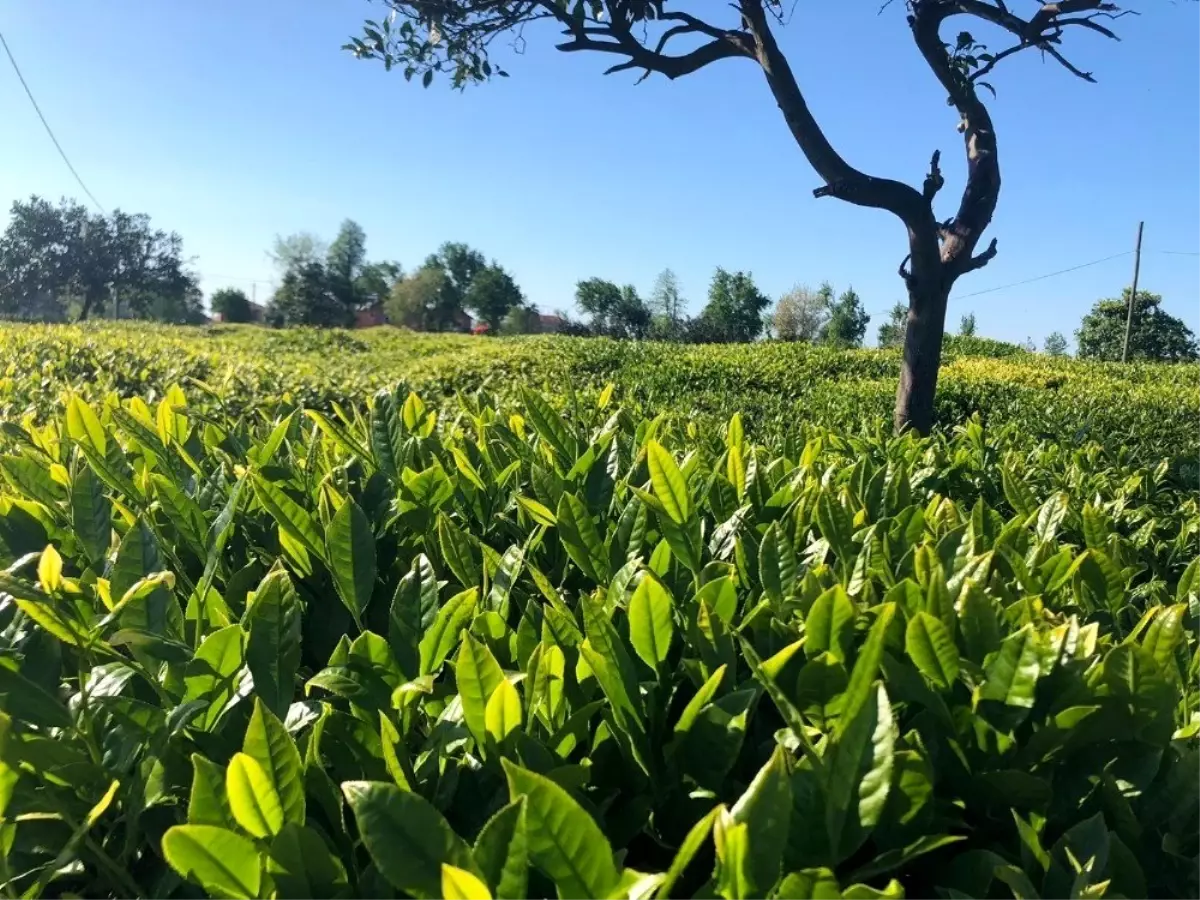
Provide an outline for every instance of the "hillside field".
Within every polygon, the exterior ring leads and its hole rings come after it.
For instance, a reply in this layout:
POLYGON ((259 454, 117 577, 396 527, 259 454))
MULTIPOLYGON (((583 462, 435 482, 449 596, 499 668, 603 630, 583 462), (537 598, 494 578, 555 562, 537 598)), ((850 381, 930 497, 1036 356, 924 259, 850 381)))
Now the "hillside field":
POLYGON ((939 386, 939 428, 929 439, 889 433, 899 353, 780 344, 688 346, 555 337, 516 338, 218 327, 0 325, 0 891, 11 897, 888 897, 1197 897, 1200 860, 1200 365, 1110 365, 1049 358, 986 340, 949 338, 939 386))

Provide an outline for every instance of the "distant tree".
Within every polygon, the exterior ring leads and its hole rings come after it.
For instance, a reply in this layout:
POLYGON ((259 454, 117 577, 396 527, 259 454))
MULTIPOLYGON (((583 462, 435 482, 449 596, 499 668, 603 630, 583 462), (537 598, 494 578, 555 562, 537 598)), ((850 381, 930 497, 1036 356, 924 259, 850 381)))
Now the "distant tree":
POLYGON ((830 306, 829 317, 822 335, 823 342, 832 346, 840 348, 858 347, 862 345, 870 318, 863 307, 860 299, 853 288, 849 288, 830 306))
POLYGON ((818 339, 829 318, 833 289, 827 282, 816 292, 806 286, 798 285, 780 297, 776 304, 771 320, 776 338, 783 341, 797 341, 812 342, 818 339))
POLYGON ((710 283, 708 303, 699 317, 706 321, 701 329, 712 342, 749 342, 757 338, 763 329, 762 314, 771 302, 756 286, 750 273, 740 271, 731 273, 718 266, 710 283))
POLYGON ((345 327, 353 321, 353 314, 335 293, 325 268, 320 262, 307 262, 286 272, 271 301, 271 319, 287 326, 305 325, 320 327, 345 327))
POLYGON ((1037 351, 1037 346, 1031 336, 1027 336, 1026 340, 1018 345, 1027 352, 1034 353, 1037 351))
POLYGON ((321 262, 326 258, 327 250, 326 243, 310 232, 298 232, 285 237, 276 234, 272 247, 267 254, 282 275, 310 263, 321 262))
POLYGON ((250 300, 243 291, 233 288, 223 288, 214 292, 210 299, 210 307, 213 313, 221 315, 223 321, 230 323, 243 323, 252 321, 252 312, 250 300))
POLYGON ((439 302, 443 317, 451 318, 461 311, 466 309, 466 295, 471 282, 487 265, 486 259, 482 253, 461 242, 446 242, 425 260, 424 267, 437 267, 446 275, 441 287, 442 295, 439 302))
POLYGON ((446 273, 439 265, 426 265, 395 283, 385 303, 385 311, 390 323, 419 331, 443 331, 458 330, 456 316, 462 315, 461 307, 448 307, 445 299, 452 294, 445 289, 446 273))
POLYGON ((403 267, 396 261, 381 261, 365 264, 355 280, 355 287, 360 306, 369 307, 386 301, 393 286, 404 276, 403 267))
POLYGON ((541 317, 538 308, 522 303, 513 306, 509 309, 499 327, 499 333, 506 335, 535 334, 541 332, 541 317))
POLYGON ((613 337, 631 339, 644 339, 649 335, 652 319, 651 309, 640 297, 635 287, 631 285, 626 285, 620 289, 619 295, 609 315, 609 332, 613 337))
POLYGON ((685 302, 681 295, 677 277, 671 268, 667 268, 658 274, 647 305, 652 315, 650 332, 653 337, 664 340, 674 340, 679 338, 685 302))
MULTIPOLYGON (((1171 362, 1196 359, 1198 355, 1196 338, 1184 322, 1161 309, 1161 295, 1139 291, 1134 309, 1128 352, 1128 359, 1171 362)), ((1098 301, 1084 318, 1076 334, 1078 358, 1116 361, 1121 360, 1127 314, 1131 290, 1126 287, 1120 300, 1108 299, 1098 301)))
POLYGON ((621 302, 621 289, 613 282, 600 278, 590 278, 577 282, 575 295, 576 305, 580 311, 590 318, 589 327, 592 333, 599 335, 606 335, 610 333, 610 320, 621 302))
POLYGON ((907 326, 909 310, 907 306, 898 302, 890 309, 888 319, 879 326, 877 341, 879 347, 897 347, 903 345, 907 326))
POLYGON ((148 216, 115 210, 108 215, 92 213, 83 205, 63 198, 56 206, 36 195, 12 204, 9 224, 0 238, 0 314, 35 317, 63 318, 73 313, 82 319, 97 315, 121 314, 181 323, 196 321, 203 311, 196 276, 186 268, 180 235, 152 228, 148 216))
POLYGON ((347 219, 342 222, 337 235, 326 251, 325 267, 330 286, 336 297, 349 309, 353 310, 366 305, 366 299, 360 290, 358 281, 366 263, 366 237, 364 229, 355 221, 347 219))
POLYGON ((1053 331, 1045 340, 1043 347, 1043 352, 1048 355, 1057 357, 1067 355, 1068 345, 1066 338, 1059 331, 1053 331))
POLYGON ((510 309, 518 306, 524 302, 524 296, 510 275, 498 263, 494 262, 475 273, 468 285, 463 297, 463 306, 494 331, 498 331, 502 322, 510 309))
POLYGON ((959 334, 965 337, 973 337, 976 333, 976 319, 974 313, 972 312, 963 316, 960 321, 959 334))

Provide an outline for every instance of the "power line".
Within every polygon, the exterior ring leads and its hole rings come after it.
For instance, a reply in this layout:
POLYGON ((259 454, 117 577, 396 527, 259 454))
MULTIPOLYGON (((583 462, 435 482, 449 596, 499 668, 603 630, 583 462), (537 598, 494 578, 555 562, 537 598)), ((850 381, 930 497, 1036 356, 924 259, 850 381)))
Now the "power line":
POLYGON ((0 33, 0 41, 16 74, 26 94, 46 131, 63 160, 80 187, 102 214, 106 214, 104 208, 87 187, 67 156, 47 121, 22 74, 16 61, 2 33, 0 33))
POLYGON ((1186 251, 1180 251, 1160 250, 1155 252, 1168 255, 1187 256, 1200 256, 1200 252, 1186 251))
POLYGON ((1071 267, 1020 281, 954 297, 955 300, 961 300, 1024 285, 1089 267, 1115 259, 1130 255, 1134 251, 1124 251, 1124 252, 1071 267))

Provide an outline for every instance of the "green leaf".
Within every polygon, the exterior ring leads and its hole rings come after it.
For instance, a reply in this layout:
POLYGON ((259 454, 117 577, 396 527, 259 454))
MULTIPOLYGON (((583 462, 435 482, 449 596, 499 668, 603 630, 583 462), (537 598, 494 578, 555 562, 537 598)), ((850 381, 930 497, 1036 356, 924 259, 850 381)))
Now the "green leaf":
POLYGON ((816 507, 816 519, 822 535, 828 542, 840 561, 848 565, 853 561, 853 527, 851 519, 841 504, 833 495, 831 490, 824 490, 819 495, 816 507))
POLYGON ((473 856, 481 873, 497 900, 523 900, 527 895, 529 852, 525 808, 525 798, 521 796, 503 807, 489 819, 479 833, 473 849, 473 856))
POLYGON ((350 781, 342 783, 342 791, 354 814, 361 839, 377 869, 393 887, 418 897, 432 898, 441 897, 441 865, 446 863, 472 872, 476 871, 470 849, 452 829, 440 812, 419 794, 403 791, 394 785, 380 782, 350 781))
POLYGON ((319 833, 309 828, 289 821, 272 841, 266 863, 268 873, 276 889, 275 896, 281 900, 292 898, 332 897, 341 895, 346 887, 347 877, 341 861, 333 855, 319 833))
POLYGON ((135 524, 129 528, 121 542, 110 577, 110 588, 113 599, 118 600, 125 595, 132 586, 148 575, 166 569, 155 538, 143 520, 139 518, 135 524))
POLYGON ((780 884, 773 896, 779 900, 840 900, 843 896, 838 882, 833 872, 826 867, 805 869, 788 874, 780 884))
POLYGON ((476 876, 465 870, 443 863, 442 868, 442 887, 441 896, 447 900, 492 900, 492 896, 486 885, 476 876))
POLYGON ((464 632, 455 663, 455 679, 463 710, 463 719, 480 748, 486 745, 486 711, 488 700, 505 680, 502 669, 487 646, 476 639, 468 632, 464 632))
POLYGON ((244 753, 236 753, 232 758, 226 772, 226 789, 232 814, 239 825, 254 837, 267 838, 278 833, 284 823, 284 814, 279 795, 271 779, 256 760, 244 753))
POLYGON ((652 487, 655 495, 669 518, 677 524, 683 524, 691 518, 691 499, 686 482, 673 457, 657 441, 649 440, 646 446, 646 453, 652 487))
POLYGON ((51 476, 49 468, 45 468, 37 461, 21 456, 0 456, 0 471, 20 495, 30 498, 50 508, 55 508, 66 493, 64 487, 51 476))
POLYGON ((1176 647, 1184 636, 1184 618, 1186 614, 1186 607, 1183 603, 1161 608, 1158 614, 1151 623, 1142 640, 1143 647, 1164 674, 1172 672, 1175 665, 1174 656, 1176 647))
POLYGON ((763 536, 759 549, 759 575, 764 590, 768 597, 777 602, 792 594, 795 588, 797 565, 795 554, 791 542, 780 530, 777 524, 773 522, 763 536))
POLYGON ((505 759, 501 761, 507 776, 511 799, 525 796, 530 859, 556 884, 560 897, 606 897, 619 880, 609 841, 596 823, 563 788, 549 779, 514 764, 505 759))
POLYGON ((852 717, 844 716, 842 722, 847 723, 836 736, 828 752, 826 791, 826 827, 830 845, 838 862, 850 856, 867 837, 878 822, 886 804, 891 784, 897 730, 886 691, 879 683, 867 701, 852 717))
POLYGON ((737 612, 737 596, 735 583, 732 576, 722 576, 706 583, 696 594, 693 602, 697 607, 702 603, 707 605, 714 615, 728 625, 732 624, 737 612))
POLYGON ((369 521, 359 506, 351 499, 347 499, 334 515, 326 530, 325 545, 336 592, 361 629, 362 616, 371 598, 375 583, 376 573, 375 541, 369 521))
POLYGON ((601 584, 607 583, 609 576, 608 556, 596 527, 582 500, 574 494, 565 491, 560 498, 557 511, 557 526, 560 538, 569 556, 590 580, 601 584))
POLYGON ((1189 563, 1179 581, 1176 590, 1176 602, 1186 603, 1189 597, 1193 595, 1200 595, 1200 556, 1189 563))
POLYGON ((276 522, 281 530, 286 533, 312 555, 321 560, 325 558, 323 540, 316 524, 310 514, 292 499, 276 484, 266 480, 258 474, 252 474, 251 481, 257 499, 276 522))
POLYGON ((303 825, 305 820, 304 768, 299 751, 283 724, 265 705, 260 698, 256 698, 253 712, 243 741, 243 753, 258 763, 279 798, 284 821, 303 825))
POLYGON ((302 607, 290 577, 283 569, 272 570, 260 583, 242 623, 249 631, 246 646, 246 663, 253 677, 256 694, 276 716, 285 717, 294 697, 296 673, 300 665, 302 648, 302 607))
POLYGON ((529 419, 538 435, 548 444, 563 463, 569 463, 575 459, 576 453, 575 442, 564 425, 562 415, 553 409, 540 394, 522 387, 521 392, 522 402, 529 419))
POLYGON ((259 897, 262 871, 258 851, 250 841, 230 830, 209 825, 174 825, 163 834, 162 845, 163 854, 170 866, 183 877, 199 885, 213 895, 248 900, 259 897))
POLYGON ((746 900, 755 896, 750 881, 749 870, 752 851, 749 845, 748 829, 746 825, 735 823, 729 813, 723 811, 717 818, 714 827, 714 842, 716 861, 714 880, 717 894, 727 900, 746 900))
POLYGON ((1004 639, 999 650, 985 668, 986 680, 979 690, 978 698, 1021 708, 1032 708, 1034 704, 1036 684, 1041 673, 1040 660, 1040 643, 1032 625, 1028 625, 1004 639))
POLYGON ((873 685, 881 663, 886 635, 897 609, 893 603, 886 603, 881 606, 875 622, 868 633, 867 639, 861 647, 854 666, 851 672, 846 692, 842 716, 835 731, 835 736, 857 717, 860 709, 865 706, 874 695, 873 685))
POLYGON ((712 700, 722 681, 727 669, 727 665, 721 665, 707 680, 695 694, 685 707, 674 727, 675 734, 680 735, 688 732, 691 728, 702 708, 712 700))
POLYGON ((855 614, 854 605, 844 589, 839 583, 820 594, 813 603, 805 620, 805 652, 811 658, 827 652, 844 664, 853 637, 855 614))
POLYGON ((191 758, 193 766, 193 778, 188 800, 187 819, 189 824, 198 825, 208 825, 231 829, 236 823, 229 805, 225 782, 225 773, 223 769, 198 753, 192 753, 191 758))
POLYGON ((458 643, 462 632, 474 615, 479 588, 471 588, 452 597, 438 612, 429 628, 425 633, 419 645, 420 663, 420 671, 421 675, 435 673, 445 659, 458 643))
POLYGON ((244 658, 244 633, 238 625, 231 625, 205 636, 195 656, 187 665, 184 678, 184 701, 205 700, 209 705, 190 725, 203 731, 212 730, 226 707, 234 696, 244 658))
POLYGON ((1001 467, 1002 488, 1006 499, 1016 512, 1023 517, 1030 517, 1037 509, 1037 500, 1022 480, 1010 473, 1007 468, 1001 467))
POLYGON ((485 714, 486 732, 497 744, 501 744, 511 732, 519 727, 522 721, 522 708, 519 694, 511 682, 504 678, 492 693, 486 705, 485 714))
POLYGON ((548 528, 556 526, 557 520, 553 512, 543 504, 531 498, 519 494, 514 497, 518 505, 538 524, 548 528))
POLYGON ((747 835, 752 852, 746 870, 752 895, 763 896, 778 879, 784 851, 787 841, 792 805, 792 797, 786 752, 778 745, 769 760, 759 771, 731 810, 733 820, 747 827, 747 835))
POLYGON ((112 536, 112 506, 103 490, 103 484, 86 463, 80 466, 72 481, 71 492, 71 515, 74 532, 90 562, 97 564, 104 560, 110 548, 112 536))
POLYGON ((814 721, 815 725, 827 731, 830 724, 841 712, 844 702, 844 694, 848 686, 848 674, 843 664, 831 654, 824 653, 806 662, 797 679, 795 694, 796 704, 800 712, 814 721))
POLYGON ((470 537, 465 533, 445 514, 438 514, 437 527, 439 546, 448 566, 460 583, 467 588, 480 584, 481 576, 475 550, 470 537))
POLYGON ((53 694, 18 671, 16 659, 0 657, 0 708, 17 720, 44 727, 70 728, 74 726, 74 719, 66 706, 53 694))
POLYGON ((630 600, 628 611, 631 642, 635 651, 647 666, 656 671, 666 660, 674 633, 671 598, 668 592, 655 577, 643 577, 630 600))
POLYGON ((955 682, 959 671, 959 658, 957 648, 949 631, 940 620, 925 612, 919 612, 910 620, 906 630, 905 647, 907 654, 921 672, 937 687, 947 691, 955 682))
POLYGON ((107 445, 105 430, 96 414, 89 405, 76 394, 72 392, 66 406, 66 425, 68 434, 73 440, 86 443, 99 453, 104 455, 107 445))

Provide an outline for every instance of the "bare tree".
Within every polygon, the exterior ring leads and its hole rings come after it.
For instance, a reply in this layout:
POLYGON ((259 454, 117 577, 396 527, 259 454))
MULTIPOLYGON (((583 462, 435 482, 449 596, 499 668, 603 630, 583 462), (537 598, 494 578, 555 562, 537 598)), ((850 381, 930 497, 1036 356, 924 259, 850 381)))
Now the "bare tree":
POLYGON ((740 59, 758 65, 795 141, 824 184, 814 190, 815 197, 834 197, 856 205, 888 211, 900 219, 907 231, 908 251, 898 269, 908 296, 908 316, 895 410, 895 428, 927 432, 931 426, 949 291, 960 276, 986 265, 997 253, 995 238, 981 252, 978 246, 995 212, 1001 184, 996 135, 979 89, 992 90, 984 80, 1003 60, 1028 49, 1050 57, 1076 77, 1094 80, 1062 55, 1067 32, 1083 30, 1116 39, 1106 22, 1127 14, 1106 0, 1061 0, 1041 4, 1028 16, 1012 10, 1008 0, 906 0, 907 23, 918 50, 959 115, 967 173, 955 215, 939 220, 933 202, 945 182, 936 150, 920 187, 862 172, 833 146, 814 117, 773 32, 792 5, 781 0, 736 0, 728 4, 703 4, 713 15, 705 20, 664 0, 386 0, 390 14, 382 22, 367 21, 362 35, 345 46, 360 57, 375 58, 429 84, 437 72, 448 74, 456 87, 506 73, 488 58, 496 37, 512 33, 521 42, 525 26, 544 21, 560 26, 567 39, 556 46, 563 52, 593 51, 619 58, 606 73, 632 70, 677 79, 723 59, 740 59), (943 40, 942 29, 951 19, 995 27, 1012 42, 992 53, 964 29, 951 44, 943 40), (717 10, 728 10, 725 22, 717 24, 717 10))
POLYGON ((776 337, 782 341, 793 341, 814 342, 818 340, 829 319, 832 300, 832 287, 825 285, 817 292, 804 285, 797 285, 780 297, 772 314, 772 324, 776 337))

